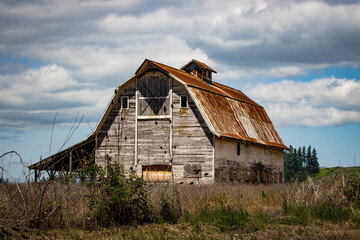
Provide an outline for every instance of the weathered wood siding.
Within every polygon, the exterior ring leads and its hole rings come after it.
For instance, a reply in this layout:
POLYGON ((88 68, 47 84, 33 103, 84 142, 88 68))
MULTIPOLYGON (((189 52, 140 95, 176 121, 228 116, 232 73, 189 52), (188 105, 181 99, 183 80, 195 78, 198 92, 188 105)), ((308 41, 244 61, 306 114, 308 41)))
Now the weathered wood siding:
POLYGON ((197 183, 198 179, 202 182, 212 182, 213 174, 213 135, 207 126, 198 109, 185 87, 181 84, 173 80, 173 121, 172 125, 173 129, 173 167, 174 179, 178 182, 188 183, 193 182, 197 183), (181 108, 180 103, 181 96, 185 96, 184 95, 188 97, 188 108, 181 108), (197 178, 196 173, 197 170, 201 170, 201 177, 197 178), (189 174, 192 168, 195 173, 193 174, 189 174), (196 166, 200 166, 197 169, 196 166))
POLYGON ((111 106, 111 111, 106 121, 97 137, 97 142, 96 161, 100 164, 105 164, 105 155, 108 154, 111 156, 113 161, 117 161, 125 167, 125 169, 129 169, 133 164, 135 157, 135 110, 136 98, 135 100, 136 85, 136 81, 130 81, 122 86, 119 90, 119 98, 114 100, 111 106), (121 109, 121 96, 129 96, 129 109, 121 109))
POLYGON ((215 142, 215 163, 216 181, 231 181, 252 182, 275 183, 282 182, 284 167, 283 154, 283 150, 268 147, 256 144, 246 143, 234 140, 216 137, 215 142), (238 155, 238 144, 240 144, 240 155, 238 155))
POLYGON ((113 103, 111 112, 103 127, 97 139, 97 163, 104 164, 106 154, 112 155, 113 160, 123 164, 126 170, 135 165, 139 175, 143 175, 143 169, 149 169, 149 166, 171 166, 174 182, 194 183, 201 182, 213 182, 213 135, 208 128, 195 104, 182 84, 158 71, 149 71, 137 79, 127 83, 119 89, 119 100, 113 103), (129 96, 129 109, 121 109, 121 96, 129 96), (181 96, 188 96, 188 107, 182 109, 180 103, 181 96), (138 109, 138 116, 136 121, 136 109, 138 109))

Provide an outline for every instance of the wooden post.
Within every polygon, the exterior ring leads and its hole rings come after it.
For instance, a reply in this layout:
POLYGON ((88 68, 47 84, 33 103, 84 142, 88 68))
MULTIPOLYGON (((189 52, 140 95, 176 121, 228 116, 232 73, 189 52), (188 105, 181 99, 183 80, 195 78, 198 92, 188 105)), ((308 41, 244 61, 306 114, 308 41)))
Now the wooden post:
POLYGON ((72 151, 70 151, 69 158, 69 171, 71 174, 72 170, 72 151))
POLYGON ((139 98, 138 89, 138 79, 136 78, 135 102, 135 141, 134 158, 134 164, 135 168, 137 166, 138 156, 138 148, 137 150, 138 142, 138 96, 139 98))
POLYGON ((169 146, 170 160, 171 172, 172 184, 174 184, 174 180, 173 167, 172 163, 173 161, 173 106, 173 91, 172 86, 173 88, 173 81, 171 77, 170 80, 170 88, 169 95, 170 101, 169 105, 170 117, 170 130, 169 135, 170 133, 169 140, 169 146))
POLYGON ((37 169, 35 167, 35 183, 37 183, 38 173, 37 169))

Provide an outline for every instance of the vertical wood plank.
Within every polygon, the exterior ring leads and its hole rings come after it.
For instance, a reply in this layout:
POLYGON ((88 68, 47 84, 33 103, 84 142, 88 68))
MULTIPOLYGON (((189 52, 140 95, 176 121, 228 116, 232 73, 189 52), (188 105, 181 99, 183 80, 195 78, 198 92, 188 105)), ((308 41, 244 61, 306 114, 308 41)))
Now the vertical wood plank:
POLYGON ((72 151, 70 151, 69 158, 69 171, 71 174, 72 170, 72 151))
MULTIPOLYGON (((170 130, 169 143, 170 161, 170 166, 172 165, 173 157, 173 107, 172 106, 173 102, 173 80, 172 78, 168 81, 170 81, 170 88, 169 92, 170 102, 168 105, 169 106, 170 118, 170 130)), ((173 169, 171 166, 171 176, 172 182, 174 185, 174 178, 173 169)))
POLYGON ((138 80, 136 77, 136 85, 135 102, 135 147, 134 152, 135 150, 134 159, 134 165, 137 166, 138 152, 137 154, 138 140, 138 101, 139 95, 138 84, 138 80))

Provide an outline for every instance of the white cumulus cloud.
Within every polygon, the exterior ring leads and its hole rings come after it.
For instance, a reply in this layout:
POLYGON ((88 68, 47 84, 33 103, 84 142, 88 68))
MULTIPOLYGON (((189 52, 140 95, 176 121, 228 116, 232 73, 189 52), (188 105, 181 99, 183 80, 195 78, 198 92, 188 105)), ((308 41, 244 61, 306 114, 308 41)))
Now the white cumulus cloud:
POLYGON ((265 107, 266 110, 275 124, 281 126, 324 126, 341 125, 349 123, 355 123, 360 124, 360 81, 353 79, 340 79, 332 77, 330 78, 315 79, 309 82, 300 82, 287 80, 271 83, 262 83, 247 89, 246 93, 265 107))

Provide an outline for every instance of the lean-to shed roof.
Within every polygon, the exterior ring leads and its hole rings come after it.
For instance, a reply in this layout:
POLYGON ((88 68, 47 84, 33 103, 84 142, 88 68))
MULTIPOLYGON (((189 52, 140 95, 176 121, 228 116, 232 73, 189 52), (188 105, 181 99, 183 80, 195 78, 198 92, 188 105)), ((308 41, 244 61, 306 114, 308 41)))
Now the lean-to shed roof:
POLYGON ((287 149, 263 107, 252 100, 240 91, 224 85, 214 82, 210 83, 206 82, 191 74, 169 66, 149 60, 146 60, 136 73, 136 75, 154 66, 158 67, 162 71, 166 73, 187 86, 190 93, 193 97, 207 123, 215 135, 247 141, 269 146, 287 149))

